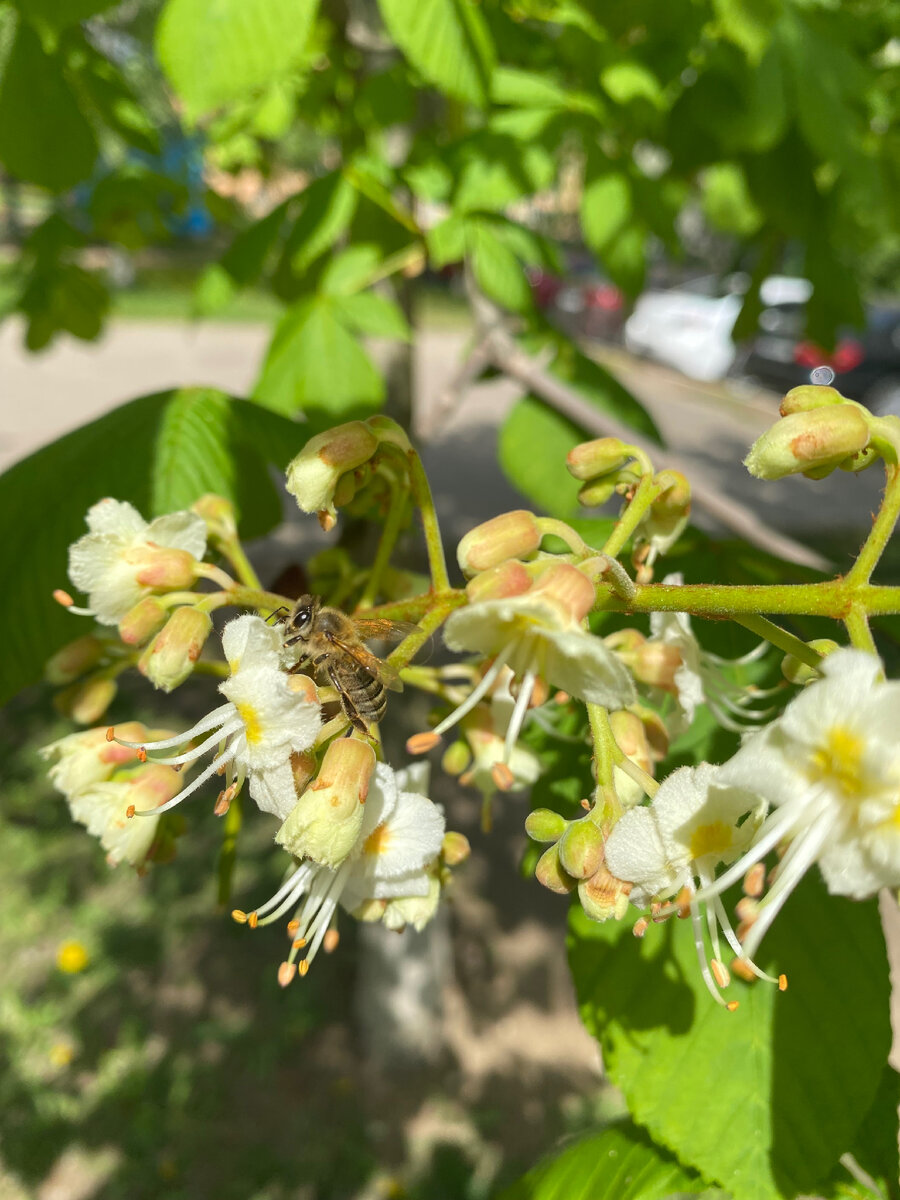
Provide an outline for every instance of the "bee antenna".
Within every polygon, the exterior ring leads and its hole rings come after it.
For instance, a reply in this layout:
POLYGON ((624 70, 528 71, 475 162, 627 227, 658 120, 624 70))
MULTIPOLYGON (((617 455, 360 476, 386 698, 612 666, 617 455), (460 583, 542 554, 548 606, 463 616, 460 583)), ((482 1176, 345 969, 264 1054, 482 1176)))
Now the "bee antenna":
POLYGON ((288 607, 282 605, 270 612, 266 619, 266 624, 274 620, 275 624, 283 622, 284 618, 290 611, 288 607))

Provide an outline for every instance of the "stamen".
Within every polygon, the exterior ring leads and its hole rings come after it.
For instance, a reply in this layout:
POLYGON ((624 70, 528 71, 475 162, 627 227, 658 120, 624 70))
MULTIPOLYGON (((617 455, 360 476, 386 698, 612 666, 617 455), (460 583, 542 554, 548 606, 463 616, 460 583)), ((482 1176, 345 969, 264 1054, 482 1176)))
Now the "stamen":
POLYGON ((139 762, 144 763, 147 761, 147 754, 146 750, 142 747, 137 750, 136 758, 137 757, 139 762))
POLYGON ((725 1005, 727 1012, 735 1012, 739 1007, 739 1002, 736 1000, 732 1000, 725 1005))
MULTIPOLYGON (((297 901, 306 889, 309 882, 314 873, 314 868, 308 863, 303 863, 294 871, 270 899, 257 910, 258 915, 264 916, 263 924, 267 924, 277 919, 288 909, 295 905, 297 901)), ((296 928, 300 930, 301 924, 298 920, 296 928)))
POLYGON ((238 909, 233 909, 231 913, 233 920, 240 924, 246 924, 248 921, 248 914, 242 910, 238 909))
POLYGON ((131 819, 136 815, 136 810, 134 804, 129 804, 126 809, 126 818, 131 819))
POLYGON ((258 924, 258 915, 256 911, 250 912, 247 917, 247 922, 250 928, 253 929, 257 928, 258 924))
POLYGON ((287 987, 292 981, 296 972, 296 968, 295 964, 286 961, 281 963, 278 969, 277 976, 279 985, 283 988, 287 987))
POLYGON ((744 878, 743 885, 743 889, 745 896, 752 898, 757 898, 761 896, 763 892, 765 883, 765 865, 759 861, 748 871, 744 878))
POLYGON ((162 739, 150 742, 130 742, 120 739, 115 739, 121 745, 134 749, 142 747, 156 750, 184 744, 199 734, 205 733, 214 727, 223 725, 225 713, 234 712, 234 707, 229 701, 210 712, 190 729, 182 733, 166 739, 162 739))
POLYGON ((783 973, 778 976, 778 987, 780 992, 786 991, 788 987, 788 983, 787 976, 783 973))
POLYGON ((730 982, 730 978, 729 971, 720 960, 714 958, 710 962, 710 966, 717 985, 721 988, 727 987, 730 982))
POLYGON ((110 726, 106 731, 106 741, 111 742, 115 740, 114 726, 110 726))
POLYGON ((300 921, 293 919, 287 923, 287 931, 289 936, 293 938, 300 928, 300 921))
MULTIPOLYGON (((154 757, 152 761, 163 765, 178 766, 193 761, 202 756, 213 746, 220 742, 224 742, 235 733, 239 732, 243 727, 243 723, 238 716, 232 720, 220 725, 210 736, 190 749, 178 755, 162 757, 154 757)), ((153 752, 155 743, 145 743, 142 748, 145 754, 148 747, 153 752)))
POLYGON ((508 763, 518 738, 525 716, 530 704, 537 677, 535 671, 529 669, 524 676, 507 729, 504 744, 504 763, 508 763))
POLYGON ((214 815, 218 817, 222 817, 227 814, 230 807, 230 798, 227 797, 227 792, 224 790, 219 793, 214 808, 214 815))
POLYGON ((309 960, 303 959, 298 965, 299 975, 304 978, 308 973, 310 965, 309 960))
POLYGON ((229 748, 225 753, 211 763, 196 779, 173 798, 164 804, 154 808, 136 811, 136 815, 160 815, 176 806, 205 783, 210 778, 219 771, 223 764, 234 756, 235 751, 229 748))
POLYGON ((326 933, 322 943, 324 952, 330 954, 336 949, 339 943, 340 937, 339 931, 335 928, 331 928, 326 933))
POLYGON ((416 755, 427 753, 440 743, 442 737, 434 731, 424 731, 413 735, 406 741, 406 749, 409 754, 416 755))
POLYGON ((649 926, 649 920, 645 917, 640 917, 635 923, 633 927, 633 935, 637 938, 643 938, 649 926))
POLYGON ((585 798, 580 801, 581 807, 586 811, 591 811, 591 805, 590 801, 585 798))
POLYGON ((57 588, 52 593, 53 599, 63 607, 70 608, 74 605, 74 601, 70 594, 63 589, 57 588))
POLYGON ((502 791, 507 791, 511 790, 515 782, 515 777, 507 764, 503 762, 493 764, 491 768, 491 776, 496 786, 502 791))
POLYGON ((499 654, 492 665, 466 699, 447 717, 435 727, 433 733, 441 735, 465 716, 481 699, 491 688, 503 669, 507 659, 512 652, 513 648, 511 644, 499 654))
POLYGON ((307 939, 303 938, 296 938, 292 943, 292 949, 295 950, 302 949, 307 943, 307 939))

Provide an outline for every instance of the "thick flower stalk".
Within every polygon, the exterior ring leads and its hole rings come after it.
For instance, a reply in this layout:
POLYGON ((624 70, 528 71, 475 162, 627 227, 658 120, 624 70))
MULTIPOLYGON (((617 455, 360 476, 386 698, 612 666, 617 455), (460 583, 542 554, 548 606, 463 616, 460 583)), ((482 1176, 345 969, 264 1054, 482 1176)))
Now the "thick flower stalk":
MULTIPOLYGON (((321 713, 314 683, 305 676, 286 674, 281 668, 282 642, 280 632, 256 616, 246 615, 231 621, 224 629, 221 642, 231 673, 219 688, 227 700, 181 734, 153 741, 124 741, 120 743, 154 755, 154 762, 180 767, 212 753, 214 757, 195 779, 170 799, 161 811, 175 807, 219 772, 227 772, 227 785, 218 798, 223 811, 248 779, 249 792, 261 810, 284 819, 293 808, 297 800, 292 757, 312 747, 321 726, 321 713), (173 756, 159 756, 156 752, 192 743, 196 738, 201 740, 173 756)), ((146 815, 145 810, 135 809, 135 815, 146 815)))

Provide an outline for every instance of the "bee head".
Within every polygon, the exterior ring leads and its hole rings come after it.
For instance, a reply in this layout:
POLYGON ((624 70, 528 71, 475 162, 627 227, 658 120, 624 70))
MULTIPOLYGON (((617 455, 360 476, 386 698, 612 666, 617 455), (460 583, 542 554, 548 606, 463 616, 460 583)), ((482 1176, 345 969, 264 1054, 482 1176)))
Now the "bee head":
POLYGON ((299 641, 306 641, 310 635, 315 617, 321 605, 321 599, 317 596, 307 594, 300 597, 296 602, 287 623, 290 634, 285 640, 285 645, 291 645, 299 641))

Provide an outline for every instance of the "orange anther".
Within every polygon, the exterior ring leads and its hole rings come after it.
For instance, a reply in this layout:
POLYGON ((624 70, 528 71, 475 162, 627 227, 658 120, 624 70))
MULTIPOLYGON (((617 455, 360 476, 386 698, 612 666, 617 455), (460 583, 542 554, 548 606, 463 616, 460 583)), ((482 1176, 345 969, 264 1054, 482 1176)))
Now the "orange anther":
POLYGON ((491 775, 494 782, 499 789, 503 791, 509 791, 514 785, 515 781, 513 773, 507 764, 500 762, 493 765, 491 769, 491 775))
POLYGON ((556 703, 561 704, 567 703, 570 698, 569 694, 561 690, 556 692, 553 698, 556 703))
POLYGON ((247 917, 247 922, 251 929, 255 929, 258 924, 258 915, 256 911, 250 912, 247 917))
POLYGON ((279 985, 283 988, 287 987, 291 982, 296 972, 296 964, 285 961, 280 964, 278 968, 277 977, 279 985))
POLYGON ((308 960, 304 959, 299 963, 298 968, 300 976, 304 976, 308 973, 310 964, 308 960))
POLYGON ((727 1003, 725 1007, 728 1012, 733 1012, 737 1010, 739 1006, 739 1002, 735 1000, 727 1003))
POLYGON ((649 926, 649 922, 646 917, 640 917, 635 923, 633 927, 633 933, 635 937, 642 938, 645 934, 649 926))
POLYGON ((243 924, 247 923, 248 919, 247 913, 239 909, 234 909, 231 913, 232 918, 238 923, 243 924))
POLYGON ((145 747, 140 747, 137 751, 137 758, 141 763, 145 763, 147 760, 147 753, 145 747))
POLYGON ((297 938, 292 943, 292 949, 300 949, 304 947, 307 943, 306 938, 297 938))
POLYGON ((106 741, 111 742, 115 740, 114 726, 109 726, 106 731, 106 741))
POLYGON ((757 977, 746 959, 736 957, 731 961, 730 968, 732 973, 747 983, 753 983, 757 977))
POLYGON ((778 985, 779 991, 783 992, 787 990, 788 984, 787 976, 783 973, 778 976, 778 985))
POLYGON ((218 817, 222 817, 228 812, 230 805, 230 801, 227 797, 224 791, 218 795, 214 808, 214 814, 218 817))
POLYGON ((590 811, 591 807, 590 801, 585 798, 583 798, 580 802, 581 807, 586 811, 590 811))
POLYGON ((441 736, 431 731, 425 731, 420 733, 412 735, 406 742, 406 749, 409 754, 416 755, 427 753, 441 742, 441 736))
POLYGON ((293 938, 299 929, 300 927, 300 922, 296 919, 292 919, 287 926, 288 935, 293 938))
POLYGON ((53 592, 53 599, 58 603, 64 607, 70 607, 74 604, 74 600, 69 593, 62 589, 55 589, 53 592))
POLYGON ((717 959, 710 960, 710 967, 714 978, 719 987, 723 988, 727 987, 730 982, 730 976, 727 968, 717 959))
POLYGON ((747 872, 744 878, 743 885, 743 890, 746 896, 753 898, 757 898, 762 895, 765 882, 765 865, 760 862, 753 865, 747 872))
POLYGON ((130 819, 135 816, 136 808, 135 810, 135 805, 131 804, 126 809, 126 817, 130 819))
POLYGON ((679 919, 684 919, 690 915, 690 907, 692 896, 691 890, 686 886, 681 889, 676 897, 674 902, 677 908, 677 915, 679 919))
POLYGON ((323 948, 326 953, 332 953, 337 947, 340 939, 340 935, 338 929, 332 928, 327 931, 323 939, 323 948))

